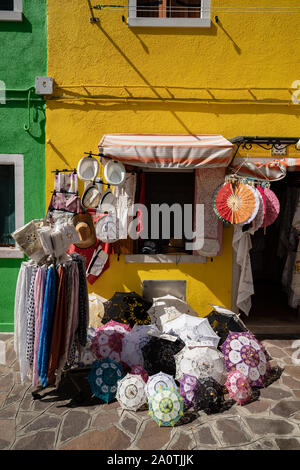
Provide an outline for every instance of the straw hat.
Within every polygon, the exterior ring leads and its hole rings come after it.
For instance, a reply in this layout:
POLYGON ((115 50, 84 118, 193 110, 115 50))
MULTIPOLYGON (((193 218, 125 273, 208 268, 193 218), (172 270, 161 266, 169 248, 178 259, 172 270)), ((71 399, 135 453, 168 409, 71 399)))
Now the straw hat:
POLYGON ((113 206, 114 207, 115 207, 116 201, 116 199, 111 189, 107 189, 103 194, 100 200, 100 202, 98 206, 98 212, 110 212, 113 206))
POLYGON ((75 227, 80 239, 80 243, 76 243, 75 246, 82 248, 88 248, 94 245, 97 240, 93 220, 90 214, 86 213, 80 213, 73 216, 73 223, 75 227))
POLYGON ((97 208, 99 204, 101 197, 101 195, 97 187, 94 183, 89 183, 85 190, 81 199, 81 203, 84 208, 97 208))

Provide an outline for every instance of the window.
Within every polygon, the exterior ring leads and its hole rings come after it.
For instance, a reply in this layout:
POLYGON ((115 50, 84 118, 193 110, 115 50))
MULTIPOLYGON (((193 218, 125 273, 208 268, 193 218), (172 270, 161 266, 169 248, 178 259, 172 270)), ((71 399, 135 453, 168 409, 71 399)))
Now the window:
POLYGON ((14 240, 11 236, 11 232, 24 225, 24 180, 23 155, 7 154, 0 154, 0 240, 0 258, 23 258, 23 253, 15 244, 14 240))
POLYGON ((210 27, 211 23, 210 16, 210 0, 129 0, 129 7, 128 26, 170 27, 210 27))
POLYGON ((0 21, 22 21, 22 0, 0 0, 0 21))
MULTIPOLYGON (((185 246, 185 242, 190 240, 184 239, 184 217, 180 217, 181 221, 181 226, 176 227, 180 234, 176 235, 174 221, 176 213, 176 204, 182 216, 184 209, 184 205, 187 204, 193 206, 194 200, 194 171, 184 172, 146 172, 145 174, 145 184, 146 206, 148 210, 148 225, 150 233, 155 223, 159 222, 158 230, 159 238, 157 241, 159 253, 164 254, 175 254, 186 253, 185 246), (170 217, 165 215, 166 220, 163 220, 163 216, 162 212, 153 214, 151 208, 154 205, 161 205, 166 203, 171 210, 172 206, 175 209, 170 211, 170 217)), ((149 236, 151 239, 151 232, 149 236)))

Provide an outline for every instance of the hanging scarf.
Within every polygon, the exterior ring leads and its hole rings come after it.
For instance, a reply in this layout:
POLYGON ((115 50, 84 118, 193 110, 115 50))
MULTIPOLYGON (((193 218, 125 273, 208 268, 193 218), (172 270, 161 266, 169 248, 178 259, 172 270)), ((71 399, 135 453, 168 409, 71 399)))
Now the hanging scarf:
POLYGON ((77 263, 78 267, 79 279, 79 288, 78 305, 79 307, 78 324, 77 332, 79 344, 82 346, 86 346, 87 336, 87 330, 89 319, 89 308, 88 293, 86 277, 85 266, 85 262, 84 258, 77 254, 73 253, 71 255, 73 259, 77 263))
POLYGON ((29 371, 29 364, 26 358, 26 341, 27 319, 27 311, 26 309, 28 292, 29 288, 32 269, 32 265, 27 262, 23 262, 20 269, 17 282, 15 298, 14 316, 15 328, 14 346, 17 358, 18 358, 19 364, 21 382, 23 385, 29 371))
POLYGON ((56 303, 53 325, 52 336, 49 359, 48 374, 48 384, 53 385, 54 383, 55 373, 58 366, 60 357, 64 351, 64 346, 66 325, 67 321, 66 316, 67 309, 66 300, 66 269, 64 266, 60 265, 57 272, 58 276, 58 285, 56 303))
MULTIPOLYGON (((204 204, 204 244, 202 248, 198 250, 194 250, 194 255, 201 255, 207 257, 213 257, 221 254, 222 246, 222 239, 223 225, 221 220, 216 215, 213 208, 213 196, 216 189, 224 180, 225 172, 225 168, 202 168, 200 169, 196 169, 195 174, 195 195, 194 200, 195 204, 204 204)), ((194 214, 197 218, 197 213, 194 214)))
POLYGON ((32 380, 32 386, 36 388, 38 381, 38 354, 40 338, 42 318, 45 288, 47 269, 44 265, 44 267, 39 267, 35 279, 34 291, 35 309, 35 329, 34 350, 34 354, 32 380))
POLYGON ((45 293, 43 307, 42 321, 40 339, 39 349, 38 354, 38 371, 40 378, 42 387, 47 387, 47 377, 49 358, 52 334, 53 321, 54 317, 56 302, 56 273, 55 269, 53 265, 51 265, 48 270, 47 275, 45 293))
POLYGON ((66 292, 66 327, 64 333, 64 345, 63 352, 60 357, 58 366, 56 374, 56 387, 60 383, 62 370, 67 362, 69 353, 70 346, 70 342, 72 342, 75 331, 75 328, 73 328, 73 321, 76 327, 78 320, 78 270, 77 263, 73 262, 65 266, 67 267, 66 274, 66 283, 67 287, 66 292))
POLYGON ((36 276, 38 268, 37 266, 33 266, 32 273, 30 284, 29 292, 27 302, 27 320, 26 343, 26 358, 31 367, 33 365, 34 351, 35 327, 35 304, 34 289, 36 276))

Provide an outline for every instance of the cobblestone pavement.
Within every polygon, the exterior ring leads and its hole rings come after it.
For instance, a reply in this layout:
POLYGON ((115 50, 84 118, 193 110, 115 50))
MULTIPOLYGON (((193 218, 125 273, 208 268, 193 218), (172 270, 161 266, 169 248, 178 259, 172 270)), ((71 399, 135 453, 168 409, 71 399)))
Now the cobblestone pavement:
POLYGON ((186 413, 182 422, 173 428, 160 428, 150 417, 146 409, 136 412, 123 411, 117 401, 107 404, 90 396, 86 374, 77 374, 77 383, 82 383, 84 400, 81 404, 74 401, 74 387, 67 377, 63 379, 59 390, 47 389, 42 392, 43 399, 33 400, 31 382, 21 385, 17 362, 13 348, 13 334, 0 334, 0 347, 5 341, 6 353, 6 365, 0 363, 0 449, 41 450, 125 450, 158 450, 163 449, 172 450, 233 449, 258 450, 300 450, 300 366, 293 364, 292 355, 296 350, 291 348, 293 340, 264 340, 263 342, 271 357, 272 375, 269 386, 258 391, 252 402, 241 407, 226 397, 226 405, 221 413, 208 415, 203 412, 192 412, 186 413))

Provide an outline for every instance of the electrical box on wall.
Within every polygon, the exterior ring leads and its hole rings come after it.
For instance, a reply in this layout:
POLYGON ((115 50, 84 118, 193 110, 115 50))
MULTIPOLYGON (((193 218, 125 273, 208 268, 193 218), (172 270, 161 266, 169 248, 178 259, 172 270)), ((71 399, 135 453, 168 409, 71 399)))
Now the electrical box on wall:
POLYGON ((36 94, 47 95, 51 95, 53 92, 53 78, 51 77, 44 77, 38 76, 40 77, 36 77, 35 84, 35 88, 36 94))

